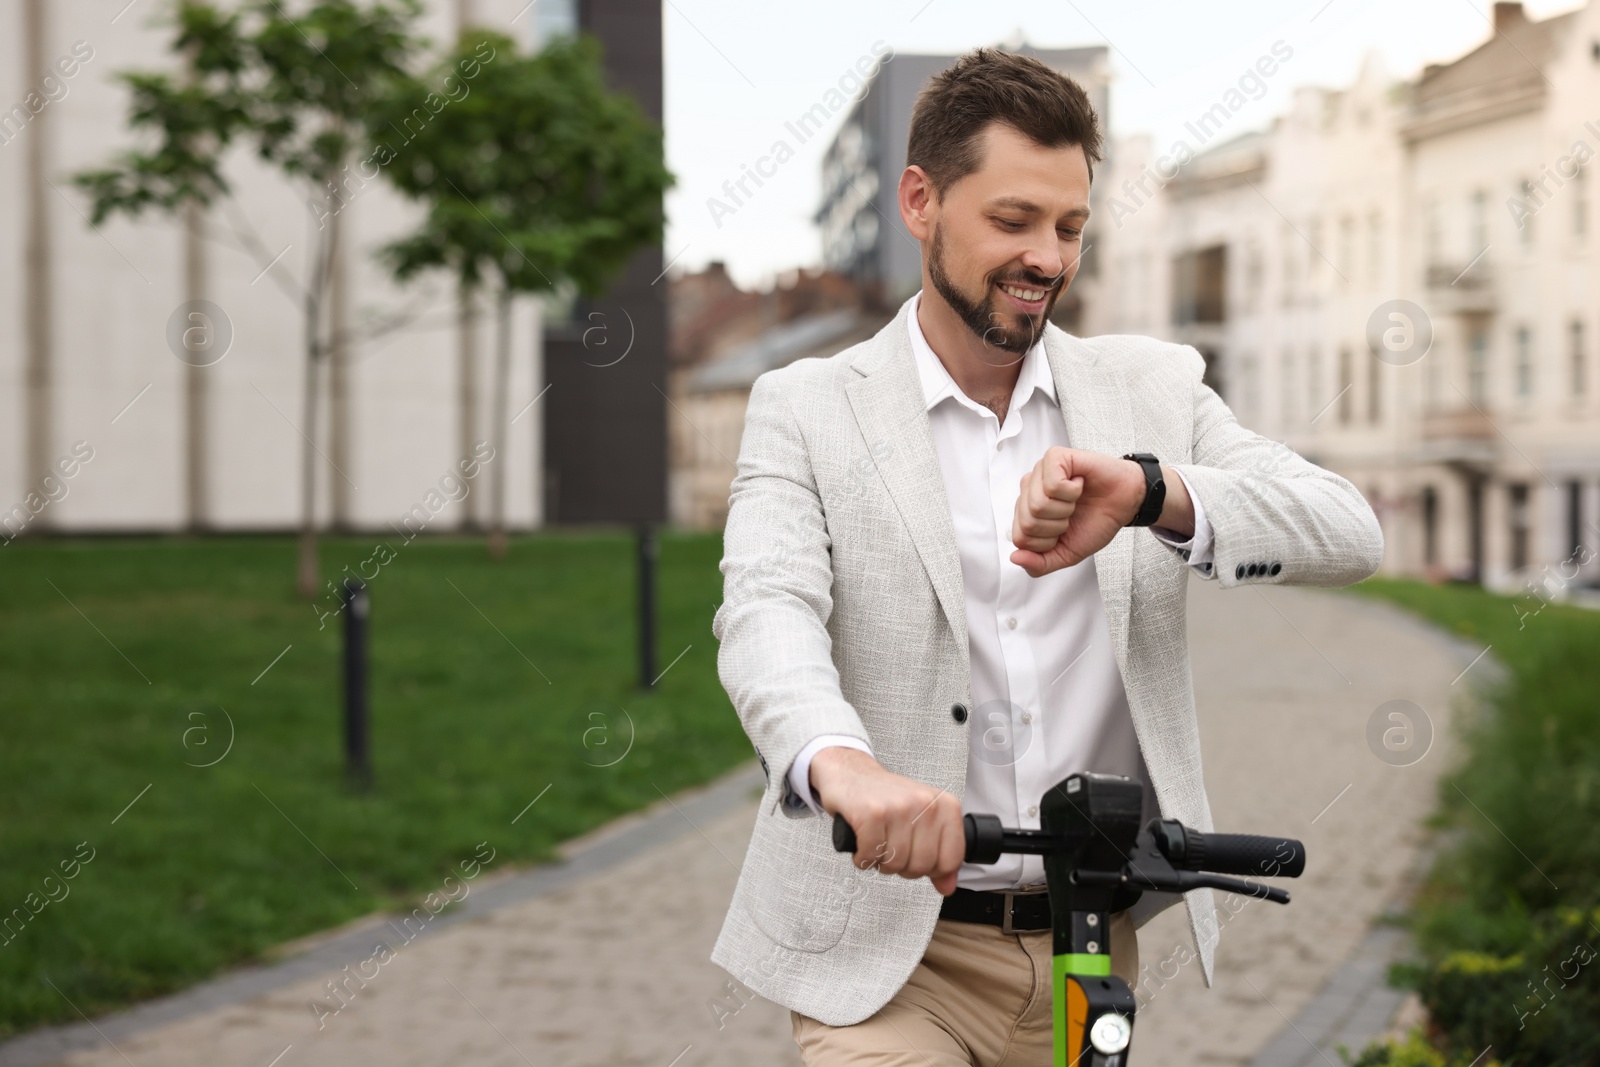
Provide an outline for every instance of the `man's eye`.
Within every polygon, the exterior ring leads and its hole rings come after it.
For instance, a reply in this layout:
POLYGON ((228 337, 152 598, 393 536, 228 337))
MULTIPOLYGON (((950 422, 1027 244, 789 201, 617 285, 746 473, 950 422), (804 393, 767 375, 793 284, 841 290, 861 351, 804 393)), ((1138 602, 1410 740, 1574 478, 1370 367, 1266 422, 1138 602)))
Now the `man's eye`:
POLYGON ((1082 231, 1067 229, 1058 231, 1061 237, 1065 239, 1072 240, 1079 238, 1082 231))
POLYGON ((1022 229, 1024 224, 1018 221, 1003 219, 997 219, 997 223, 1008 230, 1014 231, 1022 229))

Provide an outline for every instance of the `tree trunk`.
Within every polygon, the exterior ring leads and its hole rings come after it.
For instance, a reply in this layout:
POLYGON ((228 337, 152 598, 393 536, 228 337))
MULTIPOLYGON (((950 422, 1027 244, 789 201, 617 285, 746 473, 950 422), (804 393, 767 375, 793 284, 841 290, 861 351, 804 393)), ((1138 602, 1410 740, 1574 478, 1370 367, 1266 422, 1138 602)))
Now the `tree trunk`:
MULTIPOLYGON (((51 470, 54 427, 53 380, 53 278, 49 204, 46 191, 47 147, 56 109, 45 108, 21 132, 25 143, 25 245, 22 287, 26 355, 25 396, 26 435, 24 484, 29 485, 51 470)), ((23 56, 28 84, 35 85, 48 70, 45 45, 47 8, 45 0, 26 0, 21 14, 24 26, 23 56)), ((53 512, 46 508, 34 522, 38 530, 53 524, 53 512)))
MULTIPOLYGON (((301 446, 301 521, 298 548, 297 586, 300 597, 314 600, 318 589, 320 574, 315 516, 316 481, 315 450, 310 436, 315 432, 318 414, 318 380, 320 368, 314 342, 308 339, 303 387, 303 419, 306 425, 301 446)), ((307 298, 307 334, 314 328, 313 299, 307 298)))
POLYGON ((329 373, 329 450, 331 462, 339 476, 330 479, 332 494, 332 521, 335 531, 348 531, 352 523, 351 485, 346 476, 353 466, 352 418, 351 411, 349 324, 349 283, 348 256, 342 236, 344 225, 342 210, 345 205, 341 194, 336 200, 342 209, 327 220, 332 248, 328 281, 326 361, 329 373))
POLYGON ((488 546, 492 559, 503 559, 507 553, 506 512, 506 466, 509 458, 504 454, 507 431, 507 411, 509 394, 512 292, 503 280, 497 296, 496 333, 497 345, 494 390, 494 411, 492 432, 495 458, 491 468, 491 482, 493 487, 491 523, 488 546))
MULTIPOLYGON (((312 241, 312 272, 305 292, 303 333, 305 350, 305 377, 303 385, 303 419, 301 459, 301 523, 298 548, 297 588, 301 597, 312 600, 318 592, 320 574, 315 518, 317 449, 314 442, 318 431, 318 407, 321 358, 324 348, 322 332, 322 300, 336 248, 337 227, 323 229, 312 241)), ((328 211, 324 218, 332 214, 332 200, 325 189, 320 191, 328 211)))
MULTIPOLYGON (((208 492, 209 470, 207 444, 209 436, 208 401, 210 367, 187 362, 184 368, 185 454, 185 525, 192 532, 204 531, 211 524, 208 492)), ((185 300, 192 302, 205 299, 206 251, 204 242, 205 208, 196 201, 188 201, 183 208, 184 246, 185 300)))
MULTIPOLYGON (((477 441, 479 400, 478 395, 479 377, 477 343, 478 338, 477 325, 478 295, 475 287, 463 283, 458 286, 458 360, 459 454, 462 458, 470 456, 477 441)), ((470 491, 474 487, 469 485, 468 495, 464 499, 464 528, 475 532, 483 527, 479 495, 470 491)))

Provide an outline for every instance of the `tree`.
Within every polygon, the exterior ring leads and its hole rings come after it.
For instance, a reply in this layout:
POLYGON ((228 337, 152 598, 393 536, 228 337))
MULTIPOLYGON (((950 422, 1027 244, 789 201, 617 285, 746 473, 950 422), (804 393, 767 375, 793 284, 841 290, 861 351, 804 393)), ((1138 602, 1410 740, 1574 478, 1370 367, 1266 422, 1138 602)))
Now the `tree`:
MULTIPOLYGON (((136 73, 122 76, 133 92, 130 126, 157 134, 155 146, 123 153, 112 166, 78 175, 75 181, 92 195, 94 223, 116 213, 137 216, 149 208, 174 213, 196 204, 204 208, 231 191, 222 169, 224 153, 236 139, 251 138, 258 157, 300 186, 319 223, 309 257, 310 277, 292 292, 301 304, 305 370, 301 437, 301 522, 296 586, 304 597, 314 596, 319 582, 315 520, 317 433, 320 373, 330 353, 344 348, 350 337, 329 325, 329 291, 340 248, 340 213, 352 188, 349 170, 357 147, 372 138, 367 127, 376 101, 413 82, 406 67, 423 44, 410 30, 421 9, 419 0, 381 0, 361 6, 351 0, 318 0, 294 16, 275 0, 251 0, 229 15, 204 0, 179 0, 173 50, 189 58, 189 74, 182 85, 163 73, 136 73)), ((235 228, 235 235, 261 259, 266 251, 253 233, 235 228)))
MULTIPOLYGON (((394 157, 384 167, 394 185, 426 204, 426 215, 416 232, 385 247, 382 254, 401 282, 429 269, 450 269, 466 290, 490 283, 496 293, 496 350, 493 442, 499 452, 504 443, 510 362, 510 311, 514 294, 550 291, 569 283, 584 295, 596 296, 638 249, 661 241, 664 191, 674 182, 664 163, 661 131, 629 96, 606 88, 597 42, 588 37, 560 38, 535 55, 519 54, 514 41, 501 34, 475 29, 461 35, 453 55, 421 85, 402 88, 386 102, 372 128, 405 133, 408 139, 398 151, 381 138, 374 151, 394 157), (447 89, 450 104, 433 114, 413 104, 430 84, 447 89)), ((497 558, 505 553, 505 463, 494 465, 489 548, 497 558)))

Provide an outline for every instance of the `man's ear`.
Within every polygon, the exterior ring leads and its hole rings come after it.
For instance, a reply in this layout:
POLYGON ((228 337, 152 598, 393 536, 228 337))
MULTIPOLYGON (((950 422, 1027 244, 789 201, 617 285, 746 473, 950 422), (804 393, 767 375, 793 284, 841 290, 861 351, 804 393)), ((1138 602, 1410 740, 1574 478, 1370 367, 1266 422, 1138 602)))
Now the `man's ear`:
POLYGON ((931 238, 935 213, 937 209, 937 194, 931 181, 924 170, 918 164, 905 167, 900 177, 898 189, 898 202, 902 219, 911 235, 920 242, 931 238))

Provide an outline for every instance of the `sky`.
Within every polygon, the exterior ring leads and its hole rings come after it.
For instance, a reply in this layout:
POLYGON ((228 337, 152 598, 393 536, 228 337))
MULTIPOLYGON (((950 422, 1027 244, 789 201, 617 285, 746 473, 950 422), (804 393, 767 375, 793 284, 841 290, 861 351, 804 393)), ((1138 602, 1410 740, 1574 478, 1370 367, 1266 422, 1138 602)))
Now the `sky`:
MULTIPOLYGON (((1348 86, 1369 54, 1394 78, 1415 77, 1426 63, 1450 61, 1489 38, 1492 0, 1184 0, 1059 0, 1025 3, 1002 0, 816 0, 793 6, 738 0, 664 0, 665 118, 668 163, 678 182, 667 198, 666 262, 693 270, 720 258, 740 285, 766 289, 781 272, 821 263, 820 239, 811 218, 820 197, 820 163, 825 149, 850 109, 841 107, 826 130, 806 141, 732 213, 711 210, 710 197, 729 203, 721 187, 769 152, 779 137, 796 146, 784 124, 807 111, 861 61, 879 52, 953 54, 984 44, 1026 42, 1043 48, 1107 44, 1113 73, 1109 126, 1112 139, 1148 133, 1161 148, 1179 138, 1184 122, 1216 102, 1262 55, 1289 50, 1290 57, 1236 117, 1233 134, 1266 127, 1286 107, 1295 86, 1348 86)), ((1574 3, 1533 0, 1524 6, 1538 20, 1574 8, 1574 3)))

